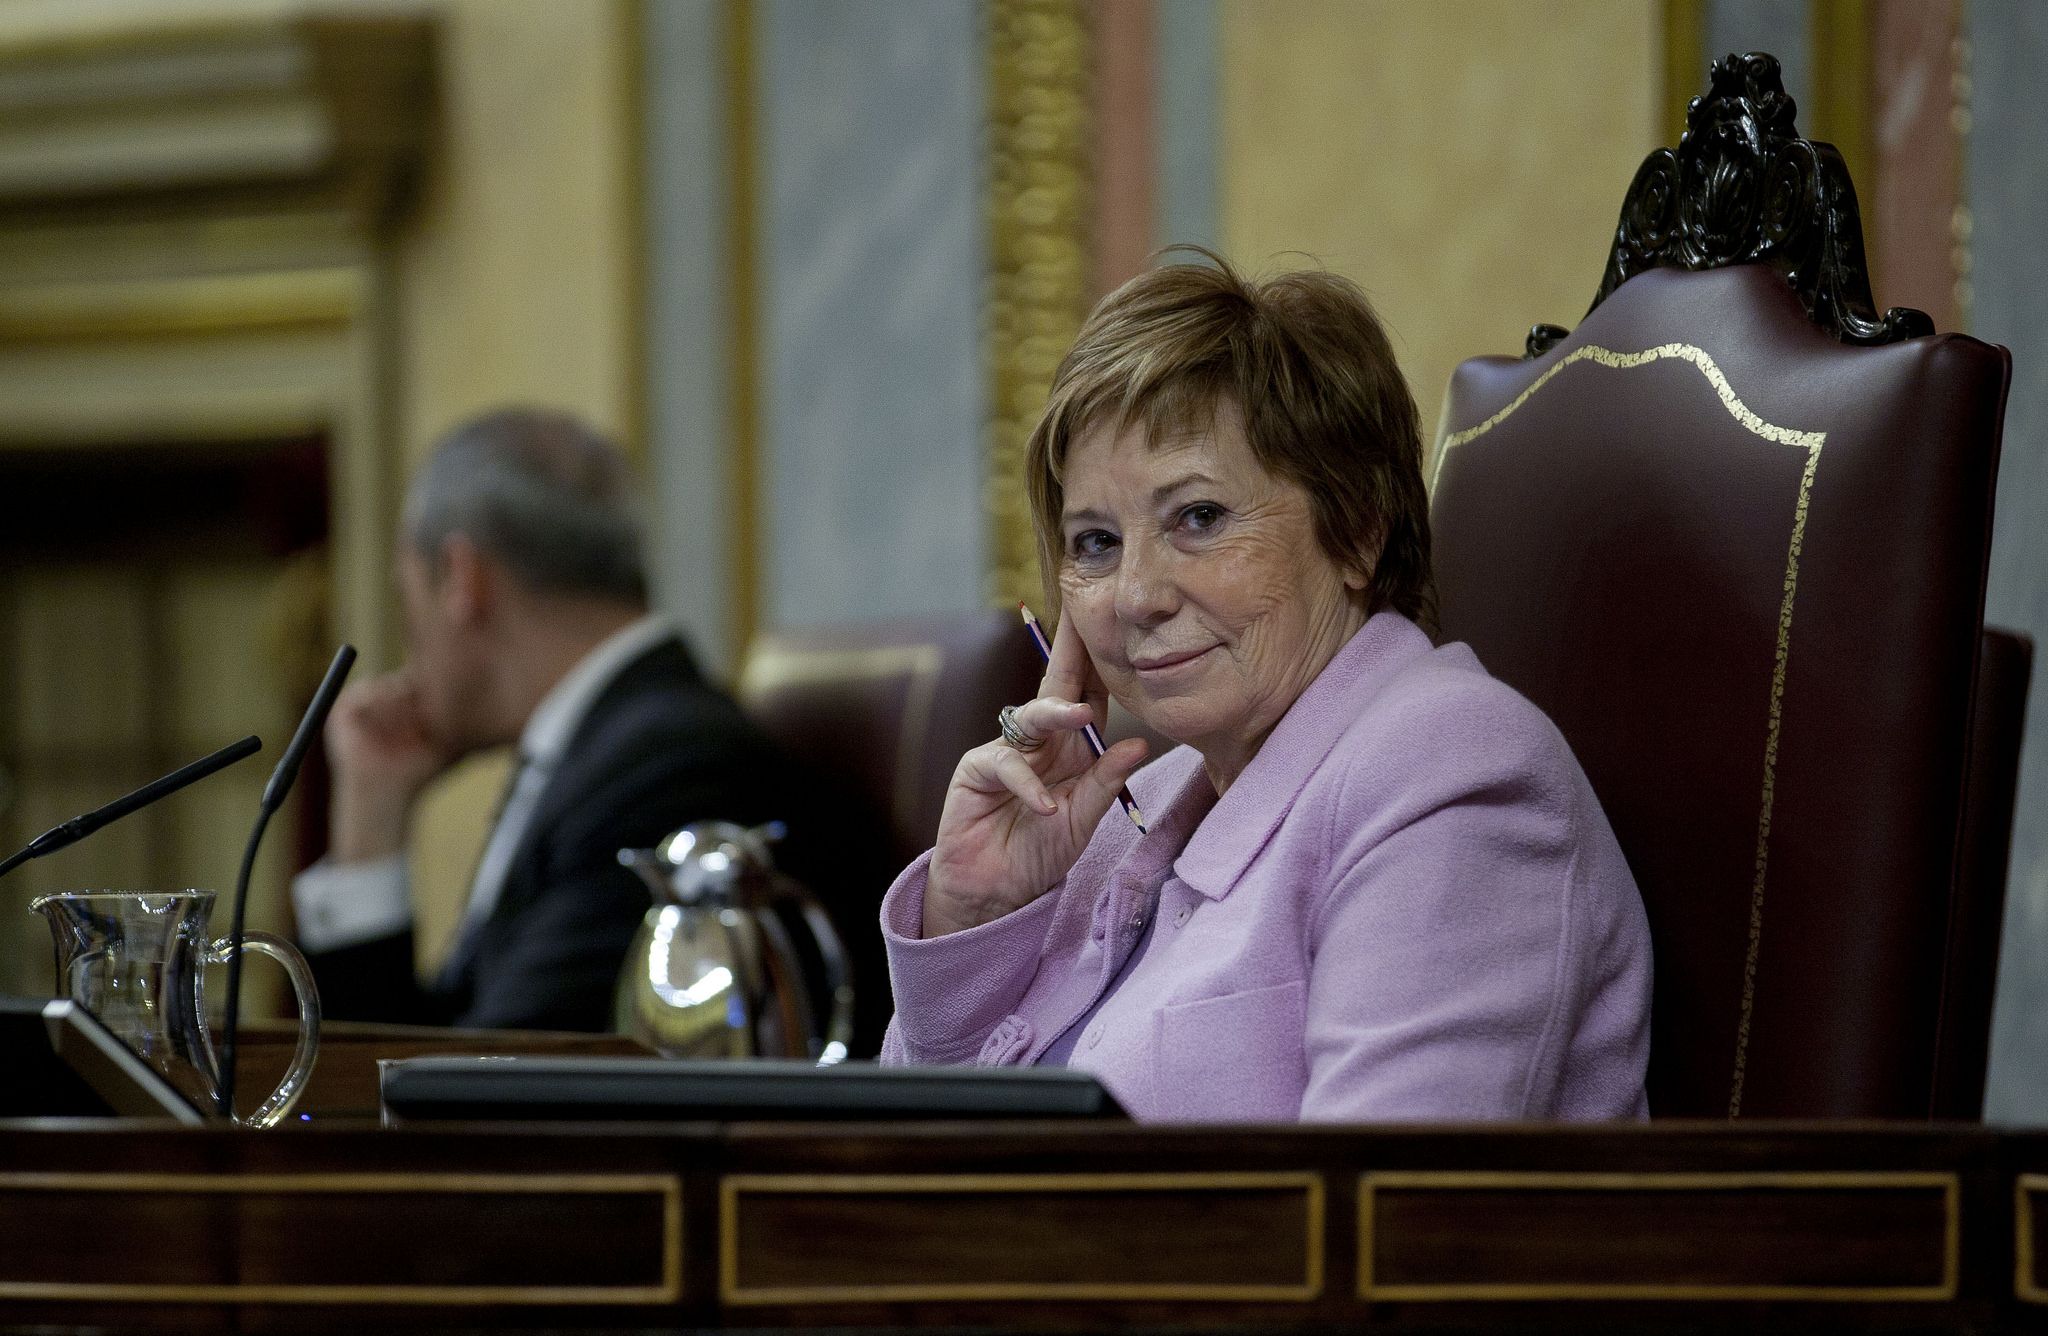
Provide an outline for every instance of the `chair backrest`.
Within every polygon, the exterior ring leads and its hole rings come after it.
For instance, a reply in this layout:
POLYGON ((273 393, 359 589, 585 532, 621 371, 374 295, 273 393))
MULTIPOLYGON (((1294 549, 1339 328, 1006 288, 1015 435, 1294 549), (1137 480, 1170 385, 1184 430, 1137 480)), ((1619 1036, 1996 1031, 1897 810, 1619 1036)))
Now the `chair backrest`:
POLYGON ((738 684, 740 702, 780 745, 866 800, 875 819, 887 822, 900 867, 932 844, 949 778, 963 751, 995 737, 999 708, 1032 698, 1042 673, 1038 657, 1016 612, 990 612, 771 633, 755 640, 738 684))
POLYGON ((1754 55, 1717 64, 1713 92, 1695 102, 1682 148, 1652 155, 1630 192, 1601 297, 1574 333, 1539 326, 1528 358, 1468 360, 1454 374, 1434 463, 1433 517, 1443 638, 1469 642, 1490 670, 1532 698, 1562 728, 1598 793, 1645 896, 1657 959, 1649 1099, 1656 1115, 1972 1117, 1979 1105, 2013 782, 1999 739, 2017 736, 2012 640, 1983 649, 1982 608, 2009 356, 2004 349, 1929 328, 1915 311, 1871 315, 1853 192, 1832 148, 1797 139, 1773 60, 1754 55))

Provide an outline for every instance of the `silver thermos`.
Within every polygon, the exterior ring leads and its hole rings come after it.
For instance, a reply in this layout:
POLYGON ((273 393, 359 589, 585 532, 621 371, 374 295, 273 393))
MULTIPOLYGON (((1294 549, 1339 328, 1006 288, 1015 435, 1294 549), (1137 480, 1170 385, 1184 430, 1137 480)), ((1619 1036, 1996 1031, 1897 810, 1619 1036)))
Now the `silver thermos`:
POLYGON ((701 821, 680 829, 653 849, 620 851, 619 861, 640 875, 654 894, 619 979, 615 1000, 616 1027, 668 1057, 810 1058, 825 1066, 845 1059, 852 1034, 853 993, 845 948, 819 903, 803 885, 776 871, 768 846, 783 833, 779 822, 751 829, 723 821, 701 821), (814 1000, 782 910, 788 909, 812 939, 829 996, 821 1009, 814 1000))

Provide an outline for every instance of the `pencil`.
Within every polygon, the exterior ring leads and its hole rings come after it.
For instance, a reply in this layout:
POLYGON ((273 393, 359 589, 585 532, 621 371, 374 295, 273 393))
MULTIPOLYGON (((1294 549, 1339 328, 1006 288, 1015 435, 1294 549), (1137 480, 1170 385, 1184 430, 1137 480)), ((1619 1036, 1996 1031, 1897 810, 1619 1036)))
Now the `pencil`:
MULTIPOLYGON (((1051 646, 1039 622, 1026 604, 1020 602, 1018 606, 1025 625, 1042 659, 1049 665, 1051 657, 1051 646)), ((1117 796, 1120 806, 1141 834, 1148 833, 1145 821, 1127 786, 1120 788, 1117 796)), ((1093 754, 1099 759, 1105 752, 1106 747, 1094 723, 1084 725, 1084 736, 1093 754)))

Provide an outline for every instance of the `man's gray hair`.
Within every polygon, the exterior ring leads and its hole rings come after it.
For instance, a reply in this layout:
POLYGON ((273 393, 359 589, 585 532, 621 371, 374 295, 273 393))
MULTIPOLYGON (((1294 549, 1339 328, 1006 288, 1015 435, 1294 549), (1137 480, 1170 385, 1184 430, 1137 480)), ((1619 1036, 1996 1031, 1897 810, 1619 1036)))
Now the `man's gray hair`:
POLYGON ((406 538, 421 556, 434 563, 449 536, 462 533, 534 591, 599 596, 645 605, 647 584, 630 470, 619 449, 586 424, 565 412, 515 407, 490 413, 458 426, 439 441, 409 486, 402 520, 406 538))

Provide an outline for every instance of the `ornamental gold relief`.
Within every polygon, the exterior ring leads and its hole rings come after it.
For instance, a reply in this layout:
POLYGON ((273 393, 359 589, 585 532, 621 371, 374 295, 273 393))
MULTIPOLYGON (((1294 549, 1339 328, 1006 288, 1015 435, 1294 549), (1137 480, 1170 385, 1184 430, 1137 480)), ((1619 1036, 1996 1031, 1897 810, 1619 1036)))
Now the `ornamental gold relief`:
POLYGON ((986 232, 988 245, 984 332, 988 402, 984 473, 990 537, 988 592, 998 605, 1042 595, 1023 469, 1025 445, 1042 409, 1058 362, 1078 331, 1093 298, 1088 224, 1092 208, 1090 91, 1092 34, 1080 0, 989 0, 985 8, 984 46, 988 83, 986 232))

